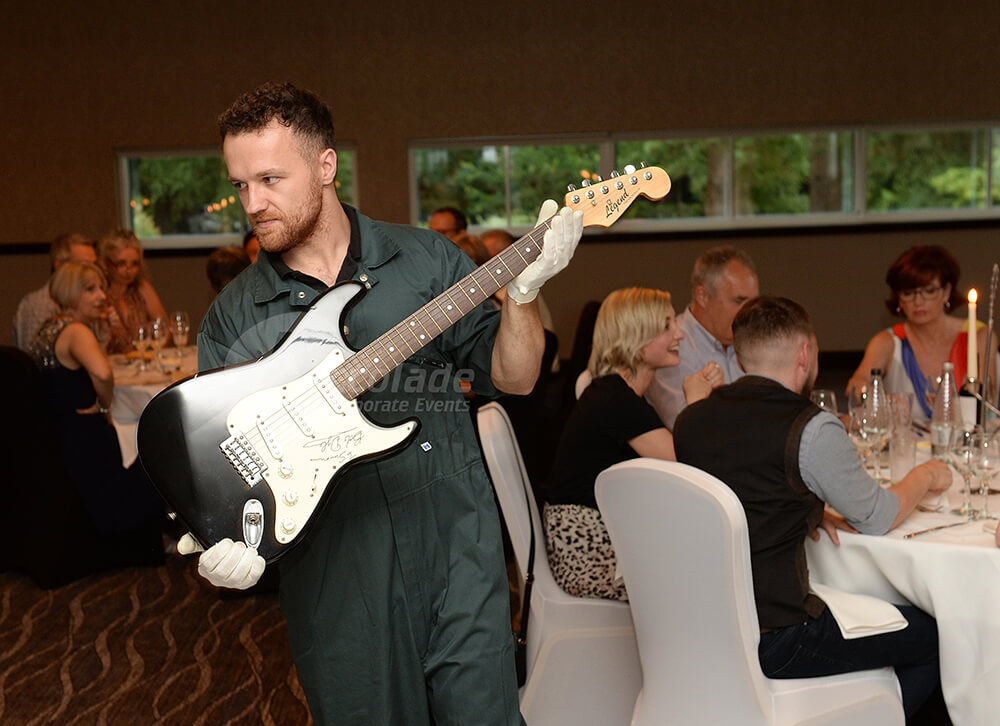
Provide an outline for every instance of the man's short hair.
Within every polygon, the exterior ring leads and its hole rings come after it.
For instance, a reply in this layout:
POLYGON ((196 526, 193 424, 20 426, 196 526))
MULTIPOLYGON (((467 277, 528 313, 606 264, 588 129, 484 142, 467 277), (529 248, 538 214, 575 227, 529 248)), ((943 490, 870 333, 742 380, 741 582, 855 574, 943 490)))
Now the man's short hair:
POLYGON ((728 263, 734 260, 739 262, 756 275, 756 269, 753 260, 745 251, 730 245, 721 245, 704 251, 697 259, 694 266, 691 279, 691 286, 692 296, 697 286, 704 286, 711 297, 715 296, 718 290, 719 281, 728 263))
POLYGON ((91 247, 96 247, 96 242, 91 238, 79 233, 66 233, 58 236, 54 239, 50 247, 49 253, 50 259, 50 269, 54 271, 57 264, 71 260, 71 248, 75 245, 87 245, 91 247))
POLYGON ((280 83, 268 82, 238 98, 218 119, 218 128, 223 142, 228 135, 238 135, 262 130, 275 120, 292 130, 304 143, 303 148, 318 153, 328 148, 335 148, 336 141, 332 115, 328 107, 315 95, 309 91, 297 88, 290 83, 280 83))
POLYGON ((758 349, 761 345, 772 346, 800 335, 811 337, 815 334, 808 314, 802 306, 788 298, 772 296, 760 296, 745 303, 737 313, 733 321, 734 346, 738 356, 742 356, 748 351, 758 349))
POLYGON ((467 229, 467 218, 464 212, 456 207, 450 206, 445 206, 434 210, 431 216, 440 213, 447 213, 451 215, 455 223, 455 232, 459 232, 467 229))

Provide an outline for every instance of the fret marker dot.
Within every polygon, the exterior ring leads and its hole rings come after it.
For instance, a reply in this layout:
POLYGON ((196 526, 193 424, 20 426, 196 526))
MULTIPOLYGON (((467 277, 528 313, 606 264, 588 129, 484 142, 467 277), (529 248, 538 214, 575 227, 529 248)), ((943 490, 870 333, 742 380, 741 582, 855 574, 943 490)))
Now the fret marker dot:
POLYGON ((395 349, 394 346, 389 346, 388 350, 390 351, 388 352, 394 352, 395 349))
POLYGON ((418 337, 422 340, 425 339, 425 335, 422 334, 418 337))
POLYGON ((352 381, 354 380, 353 376, 348 376, 348 381, 352 381))
POLYGON ((366 369, 363 367, 361 367, 359 372, 364 373, 366 372, 366 369))
POLYGON ((448 305, 447 308, 449 311, 453 309, 453 307, 452 305, 448 305))
POLYGON ((501 269, 497 268, 499 269, 496 269, 496 273, 499 274, 501 274, 501 269))
POLYGON ((470 288, 470 293, 475 293, 476 291, 476 289, 474 288, 470 288))
POLYGON ((411 327, 414 327, 415 326, 415 322, 413 321, 410 322, 411 327))
POLYGON ((379 358, 377 357, 376 356, 373 360, 374 363, 378 363, 379 362, 379 358))
POLYGON ((530 247, 526 247, 525 250, 525 252, 531 252, 531 248, 530 247))

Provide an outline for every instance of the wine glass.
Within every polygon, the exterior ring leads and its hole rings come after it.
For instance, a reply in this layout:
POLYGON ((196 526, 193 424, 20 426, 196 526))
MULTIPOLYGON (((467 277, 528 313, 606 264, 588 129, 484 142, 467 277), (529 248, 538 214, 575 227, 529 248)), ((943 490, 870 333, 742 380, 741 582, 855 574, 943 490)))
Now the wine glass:
POLYGON ((838 413, 836 395, 834 391, 827 389, 818 389, 811 392, 810 396, 810 400, 820 408, 831 413, 836 416, 838 413))
POLYGON ((972 445, 973 437, 978 432, 976 427, 971 428, 967 427, 955 430, 948 453, 950 463, 963 479, 963 502, 961 506, 950 512, 964 516, 974 520, 979 513, 971 503, 971 482, 975 473, 972 467, 973 450, 972 445))
POLYGON ((179 349, 187 345, 188 343, 190 328, 190 322, 188 314, 183 311, 170 312, 169 323, 169 327, 175 346, 179 349))
POLYGON ((850 411, 847 430, 850 441, 856 448, 863 464, 866 464, 869 455, 871 451, 871 445, 865 425, 865 421, 863 411, 857 409, 850 411))
POLYGON ((132 340, 132 344, 139 354, 139 371, 144 373, 147 369, 145 357, 146 351, 150 349, 152 345, 152 334, 150 326, 140 325, 133 330, 132 340))
POLYGON ((988 503, 989 490, 993 477, 1000 472, 1000 439, 980 430, 973 434, 970 447, 972 452, 971 467, 980 480, 980 493, 983 497, 983 506, 977 518, 986 519, 996 519, 996 515, 990 513, 988 503))

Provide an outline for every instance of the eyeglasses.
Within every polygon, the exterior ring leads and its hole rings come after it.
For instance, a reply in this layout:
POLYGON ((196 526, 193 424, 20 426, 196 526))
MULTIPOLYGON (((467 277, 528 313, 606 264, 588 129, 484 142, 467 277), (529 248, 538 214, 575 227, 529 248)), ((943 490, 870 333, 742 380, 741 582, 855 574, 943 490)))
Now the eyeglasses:
POLYGON ((899 291, 898 294, 899 299, 908 302, 912 302, 918 297, 925 300, 930 299, 936 296, 942 291, 943 287, 938 285, 932 285, 922 288, 917 288, 899 291))

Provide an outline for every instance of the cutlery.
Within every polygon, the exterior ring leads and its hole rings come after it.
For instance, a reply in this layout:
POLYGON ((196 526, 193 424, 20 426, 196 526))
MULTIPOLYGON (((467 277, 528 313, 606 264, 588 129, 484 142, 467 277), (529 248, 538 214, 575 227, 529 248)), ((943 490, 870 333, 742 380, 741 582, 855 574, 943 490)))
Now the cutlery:
POLYGON ((936 526, 906 534, 902 537, 905 539, 911 538, 928 533, 944 529, 962 525, 967 523, 967 520, 936 526))

